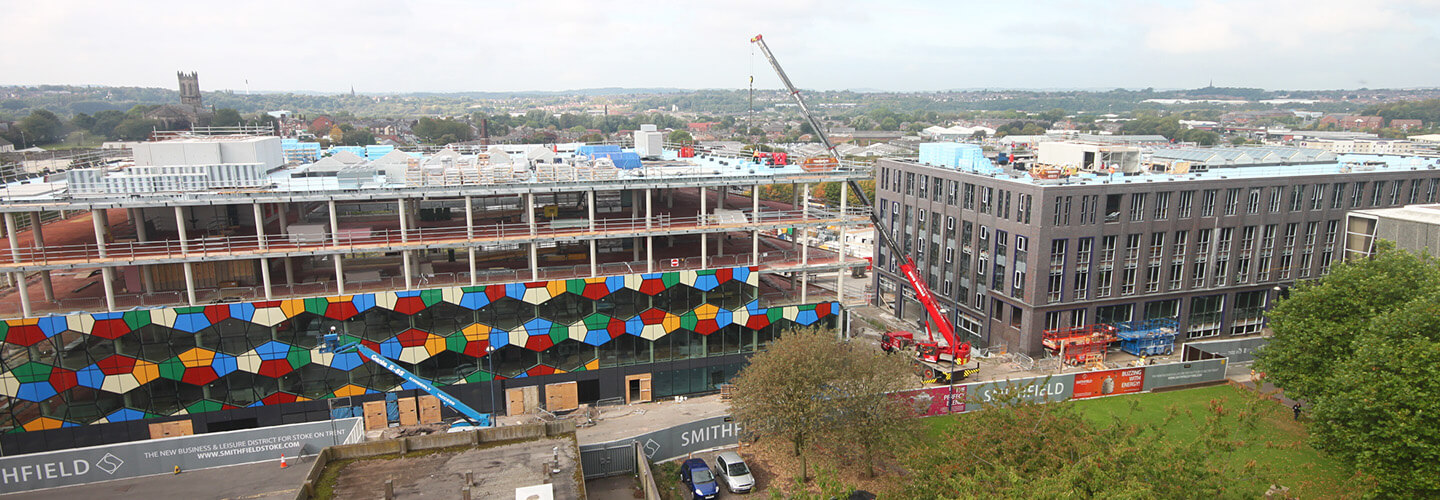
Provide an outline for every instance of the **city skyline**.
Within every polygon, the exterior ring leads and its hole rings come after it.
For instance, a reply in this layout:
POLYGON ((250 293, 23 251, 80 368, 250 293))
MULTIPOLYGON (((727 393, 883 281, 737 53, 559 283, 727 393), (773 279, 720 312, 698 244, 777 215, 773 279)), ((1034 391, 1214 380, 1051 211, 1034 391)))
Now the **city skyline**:
POLYGON ((442 2, 358 2, 341 12, 316 6, 262 2, 245 10, 214 3, 125 5, 94 2, 14 3, 6 28, 25 48, 0 54, 0 66, 13 69, 0 76, 0 85, 56 84, 173 87, 173 71, 199 71, 206 90, 348 92, 352 86, 362 93, 498 91, 552 91, 591 88, 744 88, 753 74, 757 88, 779 88, 779 80, 749 38, 763 33, 796 83, 805 88, 910 91, 982 88, 1026 89, 1197 88, 1213 82, 1218 86, 1300 89, 1434 87, 1440 79, 1440 60, 1422 55, 1421 48, 1440 42, 1440 5, 1420 0, 1399 0, 1374 3, 1198 0, 1157 4, 1125 1, 1095 5, 1049 0, 1024 10, 992 5, 958 6, 934 2, 906 2, 881 8, 858 2, 730 2, 723 5, 604 3, 561 1, 497 6, 442 2))

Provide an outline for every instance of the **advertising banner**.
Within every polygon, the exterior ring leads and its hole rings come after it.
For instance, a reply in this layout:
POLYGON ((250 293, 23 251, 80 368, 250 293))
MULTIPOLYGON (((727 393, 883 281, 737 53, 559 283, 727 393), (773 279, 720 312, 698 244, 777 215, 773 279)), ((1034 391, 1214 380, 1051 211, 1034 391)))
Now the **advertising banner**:
POLYGON ((962 385, 955 385, 912 390, 895 393, 893 396, 909 400, 914 406, 917 416, 931 416, 965 412, 968 386, 962 385))
POLYGON ((1219 381, 1225 378, 1226 359, 1214 359, 1208 360, 1147 366, 1143 391, 1149 391, 1160 388, 1219 381))
POLYGON ((1109 395, 1138 393, 1143 390, 1145 368, 1131 368, 1125 369, 1079 373, 1074 375, 1074 385, 1072 398, 1079 399, 1109 395))
POLYGON ((725 421, 729 417, 719 416, 684 424, 626 439, 611 442, 595 444, 587 444, 580 447, 582 455, 588 451, 601 450, 616 443, 627 443, 633 441, 641 442, 643 453, 653 462, 660 462, 684 456, 691 452, 737 444, 741 433, 741 425, 732 421, 725 421))
POLYGON ((1245 363, 1254 361, 1256 352, 1268 343, 1268 338, 1244 338, 1242 339, 1224 340, 1201 342, 1190 342, 1184 345, 1188 347, 1193 347, 1205 352, 1227 357, 1230 363, 1245 363))
POLYGON ((998 404, 1009 393, 1015 395, 1021 401, 1032 403, 1043 403, 1064 401, 1070 398, 1074 379, 1071 373, 1051 376, 970 384, 968 390, 969 403, 967 410, 978 410, 984 404, 998 404))
POLYGON ((160 474, 170 474, 177 465, 184 471, 276 460, 283 454, 293 457, 312 454, 327 446, 357 442, 363 438, 359 417, 341 420, 316 422, 149 440, 0 458, 0 494, 66 486, 160 474))

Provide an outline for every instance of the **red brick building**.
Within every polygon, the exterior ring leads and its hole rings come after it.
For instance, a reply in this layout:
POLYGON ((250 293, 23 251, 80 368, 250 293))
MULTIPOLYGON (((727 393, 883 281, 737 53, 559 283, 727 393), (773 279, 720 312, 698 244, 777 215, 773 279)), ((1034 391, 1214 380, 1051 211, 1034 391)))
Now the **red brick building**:
POLYGON ((1423 128, 1423 124, 1422 120, 1416 119, 1392 119, 1389 127, 1404 130, 1418 129, 1423 128))

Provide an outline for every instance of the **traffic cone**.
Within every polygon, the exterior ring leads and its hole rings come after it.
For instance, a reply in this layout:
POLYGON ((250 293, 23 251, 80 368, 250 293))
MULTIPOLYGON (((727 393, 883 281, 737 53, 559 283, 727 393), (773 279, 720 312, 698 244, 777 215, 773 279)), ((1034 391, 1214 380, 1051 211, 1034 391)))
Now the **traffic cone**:
POLYGON ((180 467, 177 465, 175 466, 174 467, 173 474, 179 474, 181 471, 180 467))
POLYGON ((281 469, 288 468, 289 466, 286 458, 284 454, 282 454, 280 458, 280 467, 281 469))

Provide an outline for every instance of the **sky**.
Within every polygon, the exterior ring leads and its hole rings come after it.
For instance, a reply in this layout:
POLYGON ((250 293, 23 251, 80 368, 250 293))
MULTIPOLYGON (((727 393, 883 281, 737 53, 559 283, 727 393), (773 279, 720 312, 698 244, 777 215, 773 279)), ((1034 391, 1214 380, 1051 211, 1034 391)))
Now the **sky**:
POLYGON ((1440 87, 1440 0, 1077 0, 975 1, 723 0, 719 1, 515 0, 421 1, 140 1, 0 0, 0 30, 9 42, 0 55, 0 85, 54 84, 176 87, 175 71, 199 71, 202 90, 348 92, 352 86, 361 93, 556 90, 608 87, 745 88, 753 74, 756 88, 779 88, 781 83, 750 38, 761 33, 795 84, 803 88, 914 91, 955 89, 1138 88, 1195 88, 1207 85, 1280 89, 1440 87))

